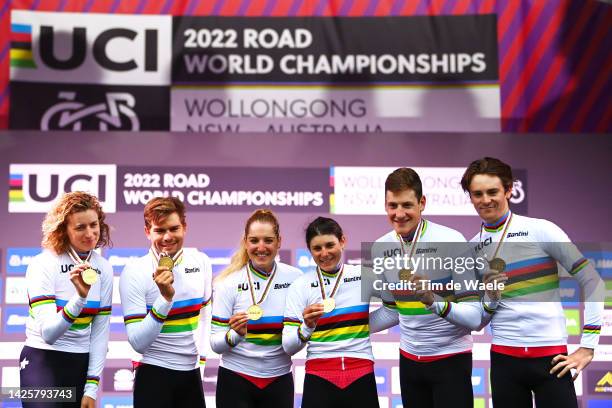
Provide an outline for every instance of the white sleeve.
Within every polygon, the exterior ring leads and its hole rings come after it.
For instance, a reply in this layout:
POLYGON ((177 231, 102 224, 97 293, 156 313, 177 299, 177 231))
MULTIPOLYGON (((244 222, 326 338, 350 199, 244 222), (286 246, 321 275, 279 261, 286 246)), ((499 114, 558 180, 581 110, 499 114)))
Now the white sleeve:
POLYGON ((300 351, 307 343, 315 328, 309 328, 303 322, 303 311, 307 305, 307 300, 301 292, 300 283, 304 283, 302 279, 293 282, 288 291, 286 300, 286 304, 283 322, 282 342, 283 348, 288 355, 293 355, 300 351))
POLYGON ((136 270, 139 264, 127 265, 124 269, 121 275, 119 288, 125 323, 129 342, 133 349, 139 353, 143 354, 158 336, 172 306, 172 302, 167 302, 164 297, 160 294, 153 304, 150 312, 147 312, 146 301, 146 284, 140 281, 143 274, 136 270))
POLYGON ((113 274, 111 265, 106 263, 102 272, 103 276, 101 280, 101 286, 100 308, 93 320, 91 330, 90 345, 89 362, 84 394, 96 400, 100 379, 106 358, 108 347, 110 319, 112 304, 113 274))
POLYGON ((205 284, 202 308, 200 312, 199 331, 199 342, 198 346, 199 360, 199 366, 203 369, 206 363, 206 358, 209 353, 210 347, 211 318, 212 298, 212 267, 209 259, 206 255, 202 254, 201 255, 204 261, 203 264, 203 271, 205 275, 205 284))
POLYGON ((221 354, 230 350, 244 340, 244 336, 240 336, 239 334, 229 327, 229 321, 233 313, 233 308, 237 292, 236 288, 231 287, 228 281, 232 279, 230 275, 223 280, 216 282, 213 297, 213 309, 211 343, 211 347, 216 353, 221 354))
POLYGON ((472 330, 480 330, 489 323, 494 313, 498 303, 489 301, 473 302, 464 302, 458 303, 445 301, 445 300, 436 295, 436 300, 432 305, 426 308, 444 319, 456 325, 469 328, 472 330))
POLYGON ((593 349, 598 345, 603 320, 605 289, 605 285, 599 274, 593 266, 570 240, 563 230, 553 223, 544 220, 540 220, 544 225, 538 238, 545 252, 555 259, 567 270, 569 274, 577 280, 581 288, 584 301, 583 319, 584 323, 580 346, 593 349))
POLYGON ((399 317, 398 313, 396 309, 390 308, 385 304, 373 312, 369 314, 369 325, 370 333, 376 333, 394 326, 399 324, 399 317))
POLYGON ((57 312, 54 280, 53 274, 57 272, 52 270, 52 265, 43 265, 44 260, 44 256, 37 256, 29 265, 26 272, 26 283, 30 309, 34 320, 40 329, 41 336, 47 344, 53 344, 69 329, 81 312, 86 302, 86 298, 82 298, 76 292, 63 308, 57 312))

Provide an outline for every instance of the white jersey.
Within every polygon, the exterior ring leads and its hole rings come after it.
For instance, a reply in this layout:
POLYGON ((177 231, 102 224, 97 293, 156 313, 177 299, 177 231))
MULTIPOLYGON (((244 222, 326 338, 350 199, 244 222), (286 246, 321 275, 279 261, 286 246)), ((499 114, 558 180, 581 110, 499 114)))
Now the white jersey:
POLYGON ((158 262, 151 253, 132 261, 125 266, 120 279, 120 293, 128 339, 135 351, 142 354, 142 363, 183 371, 192 370, 205 362, 205 353, 209 330, 212 268, 209 258, 194 248, 185 248, 181 257, 177 259, 173 268, 175 293, 172 302, 167 302, 161 294, 152 277, 158 262))
POLYGON ((112 297, 113 272, 110 263, 97 253, 93 251, 88 262, 100 277, 91 287, 86 298, 81 298, 70 280, 69 272, 75 265, 67 253, 57 255, 47 249, 31 260, 26 273, 26 280, 30 311, 26 326, 26 345, 33 348, 78 353, 90 353, 85 394, 95 398, 107 351, 112 297))
MULTIPOLYGON (((401 296, 396 298, 388 291, 383 291, 381 295, 384 306, 398 312, 400 325, 400 348, 405 352, 420 357, 427 357, 464 352, 472 350, 472 340, 470 329, 452 324, 429 310, 414 296, 401 296)), ((455 230, 423 219, 421 229, 413 255, 414 268, 415 274, 422 276, 434 283, 443 285, 444 291, 435 291, 436 295, 444 299, 451 308, 454 302, 477 301, 478 297, 477 292, 464 290, 459 291, 449 290, 447 284, 473 277, 473 270, 461 270, 461 275, 449 268, 442 268, 433 260, 436 258, 448 262, 448 258, 456 259, 467 251, 467 243, 463 248, 461 244, 466 242, 462 234, 455 230)), ((402 256, 402 245, 395 231, 391 231, 375 241, 372 248, 372 259, 402 256)), ((398 268, 384 270, 385 281, 398 283, 398 268)))
MULTIPOLYGON (((369 294, 363 298, 362 291, 361 270, 360 266, 344 264, 344 269, 340 284, 334 297, 335 301, 335 308, 331 312, 323 314, 314 330, 309 330, 303 322, 303 310, 309 305, 322 302, 322 296, 316 272, 307 273, 295 280, 291 286, 287 298, 284 318, 283 341, 283 347, 291 354, 297 352, 308 340, 307 359, 324 358, 349 357, 373 360, 370 340, 369 323, 369 294)), ((326 274, 322 275, 325 290, 328 295, 336 283, 339 273, 332 275, 326 274)))
POLYGON ((484 256, 492 258, 505 226, 505 220, 512 217, 497 257, 504 259, 507 265, 504 272, 509 276, 502 294, 502 299, 492 316, 491 325, 493 337, 492 343, 500 346, 531 347, 565 345, 567 341, 566 320, 560 300, 558 263, 572 276, 577 279, 582 289, 589 294, 590 301, 585 302, 584 324, 581 345, 593 349, 597 344, 602 322, 603 303, 596 300, 602 284, 600 277, 588 261, 570 241, 567 235, 555 224, 546 220, 526 217, 514 214, 509 214, 496 225, 483 225, 482 231, 471 240, 474 245, 476 256, 484 256))
POLYGON ((252 376, 266 378, 279 376, 289 373, 291 369, 291 357, 284 352, 282 345, 283 313, 284 314, 286 297, 292 282, 303 274, 300 270, 283 263, 277 263, 274 277, 267 276, 254 269, 251 275, 256 302, 260 300, 268 284, 270 284, 267 296, 260 306, 263 310, 263 317, 255 321, 249 319, 246 337, 240 336, 229 328, 229 320, 232 315, 241 312, 246 312, 247 308, 253 304, 247 274, 249 270, 248 265, 217 283, 214 288, 211 344, 214 351, 221 353, 221 366, 233 371, 252 376))

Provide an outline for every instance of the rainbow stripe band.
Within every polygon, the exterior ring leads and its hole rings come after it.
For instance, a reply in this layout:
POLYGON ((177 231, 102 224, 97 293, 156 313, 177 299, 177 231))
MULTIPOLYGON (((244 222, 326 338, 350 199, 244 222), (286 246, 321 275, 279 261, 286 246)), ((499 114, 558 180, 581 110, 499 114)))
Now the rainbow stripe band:
POLYGON ((230 331, 227 331, 225 336, 225 340, 227 344, 231 347, 235 347, 235 342, 234 344, 230 337, 230 331))
POLYGON ((214 316, 213 314, 211 321, 212 325, 218 326, 221 327, 228 327, 229 325, 229 319, 225 319, 218 316, 214 316))
POLYGON ((73 316, 69 311, 67 311, 65 307, 61 309, 62 315, 63 318, 68 322, 72 324, 76 320, 77 316, 73 316))
POLYGON ((369 304, 355 306, 342 308, 338 308, 329 313, 323 315, 318 321, 317 326, 309 341, 320 342, 330 342, 339 341, 357 338, 365 338, 369 336, 369 304))
POLYGON ((155 310, 155 308, 152 308, 150 312, 151 317, 155 320, 160 323, 164 323, 164 322, 167 317, 167 316, 164 315, 155 310))
POLYGON ((495 313, 496 309, 493 309, 487 306, 486 301, 485 303, 483 300, 482 305, 484 309, 488 314, 492 314, 495 313))
POLYGON ((559 281, 557 263, 553 258, 547 257, 540 257, 512 263, 507 266, 506 272, 508 280, 502 293, 502 298, 510 298, 534 294, 559 288, 559 281))
POLYGON ((581 258, 572 265, 571 271, 568 272, 573 276, 574 275, 575 275, 585 268, 588 264, 589 263, 588 259, 584 258, 581 258))
POLYGON ((52 295, 43 295, 41 296, 34 297, 30 299, 29 298, 29 302, 30 308, 32 308, 37 307, 46 304, 51 304, 56 302, 56 296, 52 295))
POLYGON ((86 383, 87 384, 92 384, 96 386, 99 386, 100 377, 94 376, 87 376, 86 383))
POLYGON ((450 312, 452 308, 452 304, 449 302, 445 302, 439 314, 439 316, 443 318, 447 316, 450 312))
POLYGON ((456 300, 458 303, 461 302, 476 302, 480 301, 480 297, 478 293, 474 292, 465 292, 456 296, 456 300))
POLYGON ((199 359, 199 365, 201 366, 205 366, 206 362, 206 357, 204 356, 200 356, 199 359))
POLYGON ((601 332, 601 326, 595 325, 585 325, 583 328, 583 334, 594 334, 599 335, 601 332))
POLYGON ((299 319, 295 319, 286 317, 284 317, 283 321, 283 325, 292 326, 299 326, 301 325, 301 321, 299 319))
POLYGON ((277 346, 282 344, 283 316, 267 316, 255 321, 249 320, 247 334, 245 338, 246 341, 262 346, 277 346))
MULTIPOLYGON (((163 325, 160 333, 178 333, 196 330, 199 324, 200 312, 202 308, 202 305, 206 303, 203 298, 194 298, 174 302, 172 307, 167 316, 163 316, 161 321, 163 325)), ((150 312, 154 310, 151 306, 147 306, 147 308, 150 312)))
POLYGON ((146 314, 133 314, 135 315, 130 315, 124 316, 124 323, 125 325, 142 321, 146 316, 146 314))
POLYGON ((383 306, 394 311, 397 311, 397 305, 395 301, 384 301, 383 299, 383 306))
POLYGON ((301 342, 308 342, 309 340, 310 339, 306 337, 302 334, 301 329, 301 324, 300 327, 298 327, 297 333, 298 337, 301 342))
POLYGON ((110 315, 112 310, 112 306, 104 306, 106 307, 101 307, 98 311, 98 315, 110 315))
POLYGON ((200 307, 204 308, 210 305, 211 305, 212 301, 212 297, 210 297, 210 298, 203 302, 202 301, 202 306, 200 307))

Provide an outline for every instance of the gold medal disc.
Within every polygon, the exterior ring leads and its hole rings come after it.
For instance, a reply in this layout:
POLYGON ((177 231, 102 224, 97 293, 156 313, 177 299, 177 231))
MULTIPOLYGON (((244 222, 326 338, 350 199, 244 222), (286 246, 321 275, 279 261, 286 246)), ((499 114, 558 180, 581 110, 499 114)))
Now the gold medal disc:
POLYGON ((410 269, 401 269, 398 274, 400 282, 401 281, 409 281, 413 274, 413 271, 410 269))
POLYGON ((251 305, 247 310, 247 314, 249 318, 249 319, 255 321, 260 319, 263 315, 263 309, 258 305, 251 305))
POLYGON ((82 280, 88 285, 92 285, 96 282, 98 278, 98 274, 95 270, 91 268, 88 268, 81 272, 82 280))
POLYGON ((335 308, 335 300, 332 298, 327 298, 322 301, 324 314, 325 313, 328 313, 334 310, 335 308))
POLYGON ((170 270, 172 270, 174 266, 174 262, 171 257, 167 256, 162 256, 159 258, 158 265, 160 267, 165 267, 169 269, 170 270))
POLYGON ((489 267, 492 271, 496 271, 498 273, 503 273, 506 267, 506 262, 501 258, 493 258, 493 259, 489 261, 489 267))

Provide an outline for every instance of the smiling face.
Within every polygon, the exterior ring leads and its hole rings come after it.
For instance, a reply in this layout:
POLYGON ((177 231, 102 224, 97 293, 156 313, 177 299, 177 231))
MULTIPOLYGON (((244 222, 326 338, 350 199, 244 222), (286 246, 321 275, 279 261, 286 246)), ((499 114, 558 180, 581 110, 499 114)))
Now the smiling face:
POLYGON ((421 214, 425 207, 426 200, 423 195, 419 201, 413 189, 407 189, 398 192, 386 191, 385 198, 385 209, 390 223, 396 233, 402 236, 406 236, 417 227, 421 219, 421 214))
POLYGON ((86 252, 95 249, 100 237, 100 225, 97 213, 92 209, 73 213, 66 217, 66 232, 70 244, 77 252, 86 252))
POLYGON ((246 249, 249 259, 256 268, 269 272, 271 271, 277 254, 281 244, 281 238, 276 236, 273 224, 265 222, 255 221, 250 224, 245 240, 246 249))
POLYGON ((494 223, 500 219, 508 212, 509 208, 508 201, 513 193, 511 187, 505 192, 501 179, 497 176, 485 174, 477 174, 472 179, 469 186, 470 199, 479 216, 484 222, 489 224, 494 223))
POLYGON ((176 212, 175 212, 156 222, 152 222, 149 228, 145 227, 145 234, 158 254, 159 253, 163 252, 171 256, 177 253, 182 248, 186 230, 186 226, 182 224, 178 215, 176 212))
POLYGON ((342 253, 346 242, 346 239, 343 235, 340 240, 336 235, 328 234, 330 235, 319 235, 315 236, 310 240, 309 249, 315 262, 323 271, 330 272, 334 270, 340 262, 342 257, 342 253))

